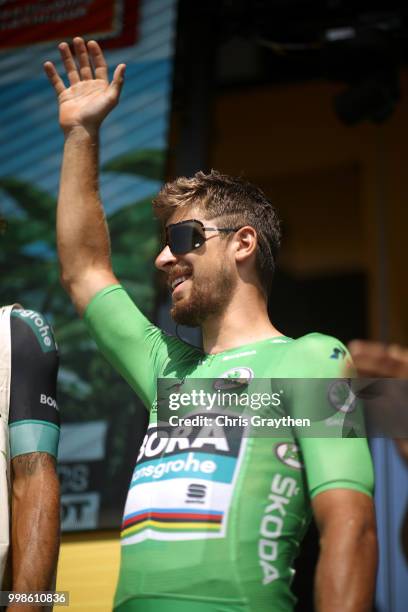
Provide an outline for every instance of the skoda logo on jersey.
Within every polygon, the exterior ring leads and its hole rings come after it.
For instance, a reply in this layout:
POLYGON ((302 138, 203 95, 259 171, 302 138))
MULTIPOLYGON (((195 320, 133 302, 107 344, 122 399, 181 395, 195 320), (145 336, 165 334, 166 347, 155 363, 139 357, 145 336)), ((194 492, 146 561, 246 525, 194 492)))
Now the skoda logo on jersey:
POLYGON ((275 450, 276 457, 283 463, 287 466, 296 469, 302 469, 303 465, 299 457, 299 449, 297 445, 293 443, 280 443, 276 445, 275 450))
POLYGON ((254 373, 252 369, 247 367, 235 367, 223 373, 214 383, 214 390, 228 390, 237 388, 247 386, 254 377, 254 373))
POLYGON ((331 405, 338 411, 346 414, 352 412, 356 406, 356 397, 352 390, 348 379, 344 379, 342 380, 336 380, 330 383, 328 391, 328 398, 331 405))

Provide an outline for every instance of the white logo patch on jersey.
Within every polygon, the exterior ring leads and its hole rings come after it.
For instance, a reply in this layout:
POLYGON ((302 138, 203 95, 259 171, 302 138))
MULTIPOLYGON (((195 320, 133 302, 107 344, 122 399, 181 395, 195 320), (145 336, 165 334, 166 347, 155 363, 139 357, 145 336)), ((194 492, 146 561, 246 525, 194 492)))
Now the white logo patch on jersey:
POLYGON ((337 410, 342 413, 345 414, 352 412, 356 407, 356 397, 347 378, 342 380, 336 380, 331 383, 328 390, 328 396, 330 404, 337 410))
POLYGON ((228 370, 221 375, 214 383, 214 389, 219 390, 224 390, 237 388, 248 385, 254 377, 254 373, 252 369, 248 367, 236 367, 228 370))
POLYGON ((276 457, 283 463, 289 467, 296 469, 302 469, 303 465, 299 457, 299 449, 297 445, 292 443, 280 443, 276 445, 275 450, 276 457))
POLYGON ((140 450, 127 499, 124 516, 122 534, 122 545, 130 545, 147 539, 164 540, 193 540, 225 537, 233 495, 247 441, 242 427, 226 428, 219 432, 219 437, 212 437, 206 429, 185 431, 183 436, 172 437, 170 428, 162 425, 158 428, 152 424, 148 429, 140 450))
POLYGON ((255 354, 258 352, 255 350, 250 350, 252 351, 247 351, 240 353, 237 354, 224 356, 222 359, 222 361, 227 361, 244 357, 255 354))

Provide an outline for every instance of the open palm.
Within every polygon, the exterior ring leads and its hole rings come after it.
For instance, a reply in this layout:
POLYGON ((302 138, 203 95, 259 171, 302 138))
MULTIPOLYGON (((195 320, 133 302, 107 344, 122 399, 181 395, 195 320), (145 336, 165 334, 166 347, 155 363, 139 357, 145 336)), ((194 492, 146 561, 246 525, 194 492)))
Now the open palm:
POLYGON ((97 129, 106 116, 118 102, 123 81, 125 65, 121 63, 116 69, 111 83, 109 83, 107 66, 102 52, 99 46, 95 41, 91 41, 86 45, 82 38, 76 37, 74 43, 76 62, 67 43, 61 43, 59 47, 65 70, 70 86, 67 88, 52 62, 46 62, 43 67, 58 97, 60 113, 60 125, 64 131, 79 126, 97 129))

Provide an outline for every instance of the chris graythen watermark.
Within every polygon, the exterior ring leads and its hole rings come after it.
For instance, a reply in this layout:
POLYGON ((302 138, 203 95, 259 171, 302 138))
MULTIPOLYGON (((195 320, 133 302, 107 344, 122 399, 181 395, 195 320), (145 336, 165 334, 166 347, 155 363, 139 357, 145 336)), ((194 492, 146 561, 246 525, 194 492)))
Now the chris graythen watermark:
POLYGON ((180 417, 177 415, 170 416, 168 420, 170 426, 175 427, 212 427, 216 426, 221 427, 267 427, 277 429, 285 427, 311 427, 311 420, 307 418, 294 418, 287 416, 276 418, 261 417, 260 415, 253 415, 249 417, 241 416, 231 416, 223 414, 214 417, 203 415, 198 415, 187 417, 180 417))

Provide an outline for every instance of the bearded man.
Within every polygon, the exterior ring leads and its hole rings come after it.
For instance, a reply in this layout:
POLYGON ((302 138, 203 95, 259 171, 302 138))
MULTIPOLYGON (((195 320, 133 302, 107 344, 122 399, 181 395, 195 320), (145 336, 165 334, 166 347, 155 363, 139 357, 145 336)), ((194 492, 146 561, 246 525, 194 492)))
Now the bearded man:
MULTIPOLYGON (((372 498, 373 476, 369 449, 364 438, 297 439, 290 430, 278 437, 245 437, 239 427, 216 435, 196 436, 192 429, 181 437, 173 436, 158 422, 156 379, 176 379, 178 389, 193 379, 235 380, 276 379, 327 377, 339 378, 347 351, 337 339, 313 333, 294 341, 276 329, 267 316, 267 298, 280 236, 277 214, 262 191, 246 182, 214 172, 179 179, 164 186, 152 205, 165 228, 166 241, 155 263, 166 276, 172 295, 172 317, 179 323, 201 326, 203 350, 164 334, 141 314, 118 282, 111 268, 109 238, 98 190, 98 138, 101 122, 118 102, 126 66, 119 64, 109 84, 105 59, 97 42, 74 38, 75 58, 66 42, 59 46, 70 87, 66 87, 51 61, 45 64, 45 71, 58 96, 60 121, 65 137, 57 219, 58 245, 63 284, 103 353, 131 385, 150 412, 149 427, 137 461, 124 512, 120 577, 114 605, 116 612, 204 612, 293 611, 295 599, 290 590, 293 562, 312 513, 320 530, 321 548, 315 583, 316 608, 321 612, 368 612, 371 608, 377 557, 374 510, 372 498)), ((299 396, 291 407, 298 412, 302 409, 299 396)))

